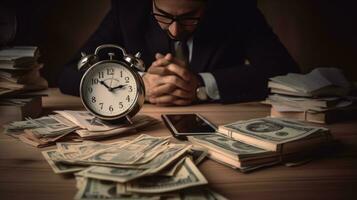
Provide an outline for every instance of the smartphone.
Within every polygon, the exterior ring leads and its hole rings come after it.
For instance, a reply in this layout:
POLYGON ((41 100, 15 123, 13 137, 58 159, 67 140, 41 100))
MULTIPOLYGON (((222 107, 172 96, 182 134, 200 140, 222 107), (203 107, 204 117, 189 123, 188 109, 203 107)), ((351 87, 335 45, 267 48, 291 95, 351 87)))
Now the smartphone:
POLYGON ((161 116, 164 122, 175 138, 182 140, 187 140, 186 136, 195 135, 207 135, 216 133, 217 128, 216 127, 216 126, 203 117, 201 115, 192 113, 193 114, 162 114, 161 116))

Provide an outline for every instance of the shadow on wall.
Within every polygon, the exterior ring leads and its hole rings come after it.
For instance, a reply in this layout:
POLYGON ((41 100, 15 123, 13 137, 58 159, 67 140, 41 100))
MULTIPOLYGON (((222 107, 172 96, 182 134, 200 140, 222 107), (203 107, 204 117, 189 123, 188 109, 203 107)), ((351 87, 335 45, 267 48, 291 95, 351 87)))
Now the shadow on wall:
POLYGON ((48 80, 51 87, 55 87, 57 83, 57 78, 61 68, 81 46, 95 30, 109 9, 110 4, 110 0, 78 0, 74 1, 68 0, 54 0, 50 1, 42 0, 34 0, 30 1, 20 0, 14 0, 9 3, 10 7, 14 8, 17 14, 19 27, 15 41, 11 44, 18 45, 36 45, 40 47, 41 57, 41 62, 45 63, 45 67, 42 71, 43 76, 48 80))
MULTIPOLYGON (((357 69, 355 66, 357 62, 355 58, 357 54, 357 28, 354 21, 357 17, 357 12, 354 11, 353 1, 345 0, 292 0, 288 1, 282 0, 259 0, 259 5, 274 30, 305 72, 319 66, 333 66, 343 68, 348 76, 353 80, 357 80, 357 69)), ((11 4, 16 10, 19 15, 18 19, 19 23, 19 32, 14 43, 23 45, 30 44, 39 46, 42 54, 41 60, 45 63, 45 67, 42 72, 49 82, 52 87, 56 86, 57 78, 61 66, 63 66, 87 39, 96 28, 108 10, 110 5, 110 0, 54 0, 50 1, 42 0, 34 0, 30 1, 20 0, 12 0, 11 4)))
POLYGON ((357 25, 355 27, 357 16, 355 1, 345 0, 292 0, 288 1, 282 0, 276 0, 272 1, 264 0, 260 0, 259 5, 266 17, 268 21, 292 55, 300 65, 303 71, 307 72, 313 68, 320 66, 330 66, 342 68, 347 76, 352 80, 357 81, 357 70, 356 66, 357 62, 356 58, 357 54, 357 25))

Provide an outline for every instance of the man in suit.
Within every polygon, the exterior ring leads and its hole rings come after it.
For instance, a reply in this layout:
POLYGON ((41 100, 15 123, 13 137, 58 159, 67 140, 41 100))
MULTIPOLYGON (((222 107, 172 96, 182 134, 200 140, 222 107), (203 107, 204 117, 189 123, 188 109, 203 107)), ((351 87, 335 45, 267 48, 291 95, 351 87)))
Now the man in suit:
MULTIPOLYGON (((80 50, 91 54, 97 46, 107 43, 117 44, 123 47, 131 54, 142 52, 142 58, 148 67, 146 73, 142 74, 146 90, 146 100, 156 105, 187 105, 197 102, 217 101, 224 103, 241 102, 262 99, 267 95, 267 82, 270 77, 298 71, 298 67, 282 44, 265 21, 264 17, 258 9, 255 1, 249 0, 230 1, 226 0, 217 1, 211 0, 123 0, 119 1, 112 1, 112 8, 96 31, 80 50)), ((79 54, 64 69, 60 77, 59 86, 63 93, 78 95, 80 78, 84 73, 77 70, 75 64, 80 58, 79 54)))

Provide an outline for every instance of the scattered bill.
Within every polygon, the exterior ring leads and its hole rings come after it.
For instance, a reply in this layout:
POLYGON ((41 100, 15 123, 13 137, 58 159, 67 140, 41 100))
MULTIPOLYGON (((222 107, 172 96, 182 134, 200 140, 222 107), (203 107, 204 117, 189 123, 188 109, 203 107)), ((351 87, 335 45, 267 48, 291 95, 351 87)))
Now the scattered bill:
MULTIPOLYGON (((149 194, 162 193, 176 191, 196 186, 204 185, 208 183, 207 181, 191 160, 190 158, 186 158, 184 162, 180 167, 177 172, 174 176, 150 176, 138 179, 124 185, 120 183, 117 184, 117 187, 125 187, 125 191, 130 194, 131 193, 144 193, 149 194)), ((117 191, 123 191, 123 188, 117 191)))
POLYGON ((67 173, 71 173, 80 171, 86 168, 87 167, 75 165, 67 165, 53 161, 55 159, 53 158, 58 158, 62 156, 57 150, 49 150, 47 151, 43 151, 42 153, 46 160, 49 164, 53 170, 56 174, 67 173))

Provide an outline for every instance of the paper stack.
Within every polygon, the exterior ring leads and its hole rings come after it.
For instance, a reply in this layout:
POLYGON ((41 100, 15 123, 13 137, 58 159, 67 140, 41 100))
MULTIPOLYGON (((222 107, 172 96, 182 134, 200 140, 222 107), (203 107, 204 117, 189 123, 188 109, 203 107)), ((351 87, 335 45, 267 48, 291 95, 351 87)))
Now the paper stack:
POLYGON ((38 117, 42 110, 42 101, 41 97, 45 94, 34 93, 34 91, 42 90, 48 87, 47 81, 41 77, 39 69, 40 70, 43 65, 38 63, 37 61, 39 57, 39 51, 37 47, 31 46, 17 46, 9 48, 4 48, 0 49, 0 113, 8 115, 0 117, 2 123, 14 120, 22 120, 26 117, 38 117))
POLYGON ((283 117, 319 123, 330 123, 339 120, 347 119, 355 116, 356 107, 355 102, 356 98, 348 96, 351 86, 339 69, 333 68, 318 68, 305 75, 292 73, 284 76, 279 76, 271 78, 268 84, 272 94, 263 102, 272 105, 271 112, 271 117, 283 117))
POLYGON ((48 85, 46 80, 42 78, 39 72, 43 65, 38 63, 37 61, 39 57, 39 51, 37 47, 31 46, 15 46, 17 47, 5 48, 0 50, 0 95, 4 96, 7 94, 15 94, 21 92, 31 91, 36 90, 46 89, 48 85))

